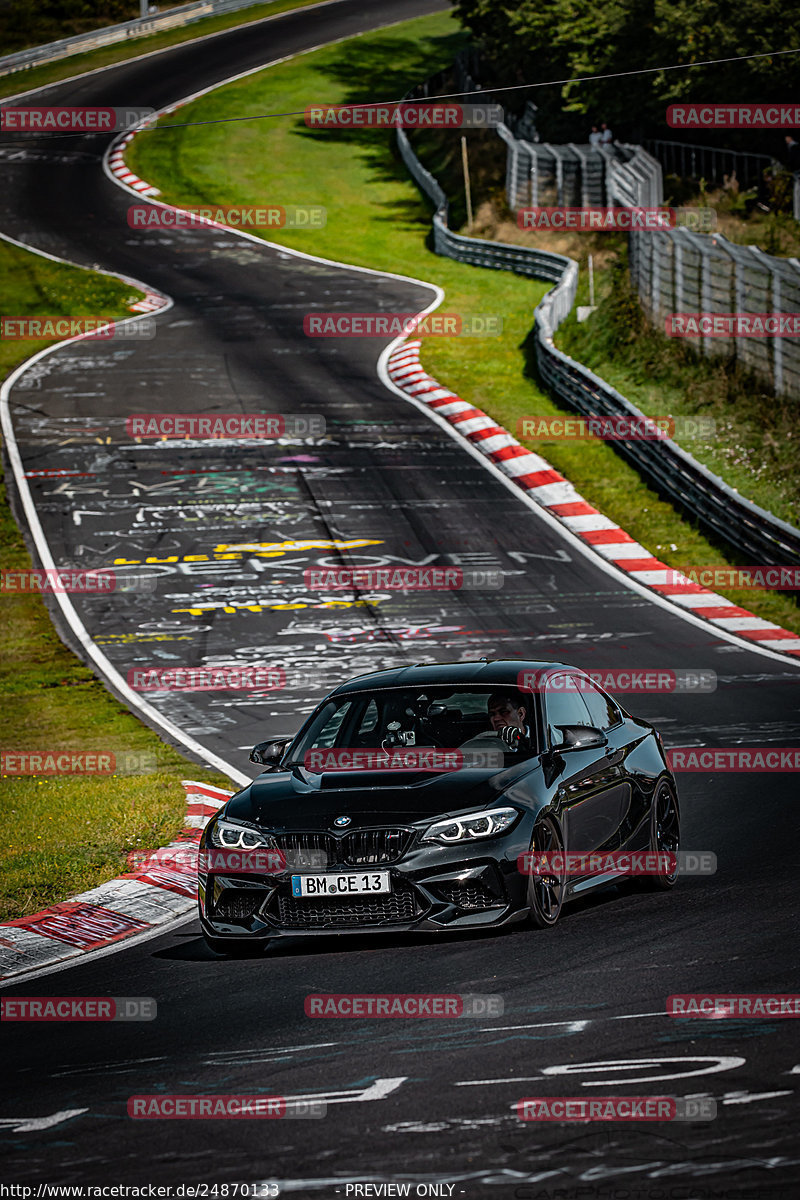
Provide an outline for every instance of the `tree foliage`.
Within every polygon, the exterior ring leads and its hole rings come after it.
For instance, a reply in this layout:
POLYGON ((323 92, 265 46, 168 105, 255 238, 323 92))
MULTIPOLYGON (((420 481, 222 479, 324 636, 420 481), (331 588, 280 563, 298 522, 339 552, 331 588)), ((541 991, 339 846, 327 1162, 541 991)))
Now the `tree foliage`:
MULTIPOLYGON (((665 107, 674 101, 725 102, 797 101, 800 97, 800 54, 671 70, 669 66, 800 48, 800 6, 793 0, 610 0, 606 3, 569 0, 456 0, 454 9, 483 52, 486 62, 483 84, 538 84, 590 75, 611 75, 640 70, 652 73, 617 78, 560 84, 507 94, 505 103, 520 110, 525 99, 533 100, 540 109, 539 128, 548 141, 570 136, 585 140, 590 125, 604 119, 624 140, 637 140, 644 136, 679 137, 666 126, 665 107)), ((769 136, 773 153, 782 139, 782 132, 769 136)), ((763 152, 766 147, 753 145, 753 133, 747 133, 751 148, 763 152)), ((742 140, 726 133, 726 144, 742 140)))
POLYGON ((119 23, 139 16, 139 0, 0 0, 0 43, 3 53, 10 53, 21 49, 70 36, 107 25, 119 23))

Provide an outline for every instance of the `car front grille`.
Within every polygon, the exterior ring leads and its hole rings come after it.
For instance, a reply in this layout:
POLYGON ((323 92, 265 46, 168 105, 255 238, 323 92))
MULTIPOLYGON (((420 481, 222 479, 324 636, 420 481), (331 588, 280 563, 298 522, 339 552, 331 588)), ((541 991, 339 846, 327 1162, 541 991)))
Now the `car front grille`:
POLYGON ((502 900, 481 883, 474 880, 462 882, 453 881, 435 885, 435 891, 443 899, 464 909, 480 909, 503 904, 502 900))
POLYGON ((403 879, 394 879, 392 892, 375 896, 359 896, 298 898, 284 892, 278 895, 276 920, 283 928, 314 929, 369 925, 379 925, 410 922, 420 915, 421 909, 415 890, 403 879))
POLYGON ((394 828, 355 830, 340 837, 324 833, 308 832, 275 835, 275 839, 286 858, 288 869, 294 870, 301 868, 322 868, 341 866, 387 865, 400 859, 410 844, 413 834, 411 830, 394 828))
POLYGON ((299 833, 275 836, 275 840, 285 857, 288 869, 311 868, 327 867, 330 863, 330 855, 328 847, 328 836, 323 833, 299 833))

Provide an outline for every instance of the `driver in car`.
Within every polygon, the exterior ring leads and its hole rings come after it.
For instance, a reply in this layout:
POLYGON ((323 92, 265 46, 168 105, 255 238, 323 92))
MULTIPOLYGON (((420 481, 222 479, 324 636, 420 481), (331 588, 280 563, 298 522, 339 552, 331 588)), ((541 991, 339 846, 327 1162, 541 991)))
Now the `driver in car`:
POLYGON ((527 721, 527 707, 521 692, 510 690, 493 692, 488 698, 487 709, 492 729, 512 751, 530 751, 532 747, 531 731, 527 721))

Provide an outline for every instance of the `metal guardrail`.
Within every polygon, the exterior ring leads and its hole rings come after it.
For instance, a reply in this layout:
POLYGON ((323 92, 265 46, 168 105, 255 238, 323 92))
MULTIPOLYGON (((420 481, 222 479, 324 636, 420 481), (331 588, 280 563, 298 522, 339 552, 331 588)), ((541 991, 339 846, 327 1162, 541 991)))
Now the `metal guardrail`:
MULTIPOLYGON (((577 285, 577 263, 567 257, 526 247, 474 238, 454 233, 448 227, 448 201, 445 193, 435 178, 421 163, 414 153, 405 130, 398 128, 396 132, 398 149, 404 163, 422 191, 427 195, 434 205, 433 224, 434 247, 437 254, 455 259, 466 264, 493 269, 509 270, 519 274, 559 282, 570 267, 575 268, 571 305, 577 285)), ((444 81, 447 73, 442 71, 403 97, 404 102, 422 98, 432 90, 438 90, 444 81)))
MULTIPOLYGON (((744 498, 670 439, 656 441, 632 440, 614 442, 614 448, 635 466, 644 479, 699 521, 705 528, 749 557, 752 563, 794 565, 800 563, 800 531, 744 498)), ((601 378, 554 346, 553 336, 563 317, 563 305, 557 304, 555 288, 542 299, 534 314, 537 364, 542 379, 564 401, 583 415, 621 415, 645 419, 645 414, 601 378)))
POLYGON ((0 57, 0 78, 81 53, 186 25, 206 17, 253 6, 264 0, 197 0, 197 2, 170 9, 154 15, 104 27, 0 57))
MULTIPOLYGON (((403 129, 396 130, 399 153, 416 182, 434 204, 433 227, 435 252, 466 263, 509 270, 556 282, 534 311, 534 330, 537 365, 541 378, 561 400, 584 415, 623 415, 645 420, 645 414, 601 378, 557 348, 553 338, 558 327, 572 310, 577 290, 578 266, 575 260, 554 253, 471 238, 453 233, 447 228, 448 202, 442 187, 418 160, 403 129)), ((792 565, 800 564, 800 531, 744 498, 670 439, 654 441, 616 441, 613 447, 634 465, 644 479, 699 522, 706 529, 741 552, 753 563, 792 565)), ((404 97, 413 100, 440 87, 446 73, 440 73, 404 97)), ((497 131, 507 144, 515 140, 503 125, 497 131)), ((460 68, 460 86, 465 88, 465 70, 460 68)))

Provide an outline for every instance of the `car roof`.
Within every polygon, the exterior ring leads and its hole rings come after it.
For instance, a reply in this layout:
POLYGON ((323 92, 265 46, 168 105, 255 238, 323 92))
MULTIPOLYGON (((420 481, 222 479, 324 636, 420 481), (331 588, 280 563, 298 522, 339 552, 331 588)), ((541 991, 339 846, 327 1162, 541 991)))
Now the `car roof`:
POLYGON ((415 664, 368 673, 344 682, 331 692, 331 696, 377 688, 408 687, 440 685, 464 685, 475 684, 482 687, 496 685, 517 688, 520 671, 547 672, 566 669, 579 674, 585 674, 580 669, 560 662, 523 660, 493 660, 481 659, 465 662, 444 662, 415 664))

